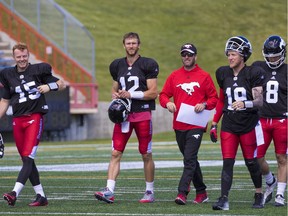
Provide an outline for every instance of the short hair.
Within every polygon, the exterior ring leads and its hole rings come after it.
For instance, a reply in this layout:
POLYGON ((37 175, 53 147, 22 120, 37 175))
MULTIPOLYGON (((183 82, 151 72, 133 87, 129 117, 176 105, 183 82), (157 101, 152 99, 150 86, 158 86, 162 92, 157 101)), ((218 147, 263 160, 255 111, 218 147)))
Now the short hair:
POLYGON ((130 33, 126 33, 123 37, 123 44, 125 44, 125 40, 128 38, 136 38, 138 40, 138 44, 140 44, 140 38, 138 34, 139 33, 132 32, 128 32, 130 33))
POLYGON ((15 53, 13 52, 17 49, 22 51, 26 49, 28 50, 28 46, 24 43, 22 42, 18 42, 20 43, 15 44, 12 49, 13 54, 15 53))

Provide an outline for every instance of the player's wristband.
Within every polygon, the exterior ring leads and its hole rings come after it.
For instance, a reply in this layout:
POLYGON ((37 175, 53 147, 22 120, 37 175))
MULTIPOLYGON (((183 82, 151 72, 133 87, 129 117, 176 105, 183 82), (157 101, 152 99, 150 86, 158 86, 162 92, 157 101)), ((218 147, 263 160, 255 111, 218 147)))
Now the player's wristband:
POLYGON ((217 131, 217 124, 215 125, 211 125, 210 131, 211 130, 216 129, 217 131))
POLYGON ((59 87, 57 83, 56 82, 52 82, 47 84, 49 87, 51 91, 57 91, 59 87))
POLYGON ((203 103, 205 109, 207 106, 207 102, 203 102, 202 105, 203 103))
POLYGON ((248 100, 246 101, 244 101, 244 107, 247 108, 253 108, 253 102, 248 100))
POLYGON ((140 99, 140 100, 144 98, 144 92, 142 91, 133 91, 135 92, 130 92, 131 98, 134 99, 140 99))

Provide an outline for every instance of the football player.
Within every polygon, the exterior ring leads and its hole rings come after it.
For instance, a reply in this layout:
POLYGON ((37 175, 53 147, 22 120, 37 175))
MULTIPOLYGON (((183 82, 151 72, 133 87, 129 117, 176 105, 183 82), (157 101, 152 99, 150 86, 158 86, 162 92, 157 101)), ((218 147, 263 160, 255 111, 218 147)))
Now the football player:
POLYGON ((44 206, 48 204, 48 202, 40 182, 39 173, 36 166, 35 161, 36 154, 43 129, 43 115, 48 112, 48 106, 45 100, 44 94, 50 91, 56 91, 65 89, 65 83, 52 75, 52 69, 50 65, 46 63, 32 64, 29 63, 29 53, 27 45, 23 43, 17 43, 12 49, 13 57, 16 63, 16 67, 6 68, 0 72, 0 80, 3 86, 4 86, 2 98, 0 102, 0 118, 5 114, 10 104, 12 106, 13 116, 13 134, 16 145, 17 148, 22 160, 22 167, 19 173, 14 187, 12 191, 8 193, 4 193, 3 197, 7 201, 9 206, 14 206, 19 195, 28 179, 29 179, 36 194, 36 199, 28 206, 44 206))
POLYGON ((140 44, 140 39, 138 33, 131 32, 124 35, 123 40, 123 45, 126 52, 126 57, 120 58, 113 61, 110 65, 109 69, 113 80, 112 91, 112 99, 122 98, 123 99, 131 99, 131 108, 127 119, 120 115, 109 115, 115 124, 112 139, 112 151, 111 158, 108 170, 107 186, 102 190, 95 193, 96 199, 110 203, 114 203, 114 192, 116 183, 116 179, 120 171, 120 162, 128 141, 134 129, 139 143, 138 148, 143 160, 146 185, 146 189, 143 198, 139 200, 142 203, 149 203, 154 202, 154 174, 155 166, 152 157, 152 115, 151 111, 155 109, 155 100, 158 96, 157 85, 157 78, 159 71, 158 63, 152 58, 143 57, 139 54, 140 44), (120 119, 115 119, 115 116, 120 116, 120 119))
POLYGON ((217 81, 220 88, 219 99, 216 108, 216 112, 213 118, 212 124, 210 132, 211 140, 215 142, 217 139, 217 125, 223 113, 220 137, 221 137, 221 148, 223 160, 223 164, 221 178, 221 195, 217 202, 212 206, 213 210, 229 210, 228 194, 231 188, 233 177, 233 169, 239 143, 241 147, 243 156, 255 188, 255 201, 252 206, 254 208, 263 208, 262 177, 260 167, 255 154, 257 147, 257 143, 262 144, 264 140, 263 136, 261 137, 262 130, 257 112, 259 107, 263 104, 262 86, 264 81, 264 72, 262 68, 257 67, 247 66, 246 62, 252 54, 252 47, 249 41, 244 36, 236 36, 228 39, 225 48, 225 53, 228 59, 229 66, 223 66, 217 69, 216 74, 217 81))
POLYGON ((258 146, 257 155, 261 167, 262 173, 266 181, 266 190, 264 194, 264 203, 269 202, 272 198, 272 193, 277 184, 277 190, 275 198, 275 206, 284 206, 285 204, 284 194, 286 189, 287 181, 287 115, 288 117, 287 108, 287 64, 285 63, 286 55, 286 43, 279 35, 271 35, 265 40, 262 51, 265 61, 257 61, 252 64, 256 66, 259 66, 265 70, 265 83, 263 87, 263 98, 264 104, 259 110, 260 120, 262 125, 264 136, 264 140, 265 144, 258 146), (269 169, 269 165, 265 159, 265 155, 269 147, 272 140, 273 140, 278 165, 277 176, 277 180, 269 169))

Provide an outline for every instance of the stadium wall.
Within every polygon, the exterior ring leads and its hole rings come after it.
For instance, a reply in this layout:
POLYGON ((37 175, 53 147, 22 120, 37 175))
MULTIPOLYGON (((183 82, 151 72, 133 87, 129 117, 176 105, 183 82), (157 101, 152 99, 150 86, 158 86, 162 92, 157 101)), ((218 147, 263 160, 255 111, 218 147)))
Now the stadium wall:
MULTIPOLYGON (((71 140, 78 140, 101 139, 112 138, 113 126, 115 125, 109 120, 107 110, 108 110, 109 102, 99 102, 98 107, 98 112, 93 114, 77 115, 73 115, 71 118, 71 123, 70 128, 65 131, 65 136, 67 136, 62 139, 71 140)), ((172 130, 172 124, 173 114, 169 113, 167 109, 163 109, 160 105, 156 105, 156 110, 152 112, 153 129, 153 133, 158 133, 170 131, 172 130)), ((134 132, 131 136, 135 136, 134 132)))

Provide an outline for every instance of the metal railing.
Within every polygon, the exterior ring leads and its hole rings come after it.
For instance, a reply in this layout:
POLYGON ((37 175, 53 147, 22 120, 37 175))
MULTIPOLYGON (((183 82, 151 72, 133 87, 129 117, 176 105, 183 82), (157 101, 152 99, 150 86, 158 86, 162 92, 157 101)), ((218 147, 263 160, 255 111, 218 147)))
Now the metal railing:
POLYGON ((68 56, 76 61, 90 73, 93 78, 95 75, 95 46, 94 39, 88 30, 76 19, 68 12, 52 0, 0 0, 5 6, 40 33, 60 49, 68 56))
POLYGON ((21 41, 27 43, 31 52, 35 55, 37 59, 50 63, 53 67, 54 71, 67 81, 73 90, 71 96, 71 108, 80 108, 93 109, 97 108, 98 98, 98 87, 95 81, 95 67, 94 40, 88 45, 82 44, 88 42, 80 35, 76 33, 78 30, 71 30, 77 25, 83 29, 83 26, 70 15, 63 9, 51 0, 0 0, 0 30, 5 32, 16 41, 21 41), (88 57, 93 58, 90 62, 92 65, 88 71, 88 57), (86 51, 83 47, 89 47, 91 52, 86 51), (47 16, 49 12, 49 19, 45 20, 43 17, 47 16), (86 63, 81 60, 80 56, 86 59, 86 63), (75 95, 82 97, 77 99, 75 99, 75 95), (80 100, 82 104, 77 104, 80 100), (39 9, 44 7, 48 6, 44 9, 39 9), (59 23, 63 23, 61 27, 59 23), (22 7, 26 8, 25 11, 22 7))

